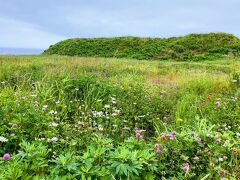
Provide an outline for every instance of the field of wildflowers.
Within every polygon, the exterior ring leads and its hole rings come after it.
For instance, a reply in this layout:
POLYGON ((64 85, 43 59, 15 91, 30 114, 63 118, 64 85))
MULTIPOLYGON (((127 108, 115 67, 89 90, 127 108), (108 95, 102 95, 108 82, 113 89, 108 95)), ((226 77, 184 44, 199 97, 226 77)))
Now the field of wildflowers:
POLYGON ((201 179, 231 179, 236 180, 240 178, 240 60, 235 58, 227 57, 218 61, 192 62, 177 62, 171 61, 165 62, 116 59, 68 57, 60 56, 0 56, 0 179, 117 179, 201 179))

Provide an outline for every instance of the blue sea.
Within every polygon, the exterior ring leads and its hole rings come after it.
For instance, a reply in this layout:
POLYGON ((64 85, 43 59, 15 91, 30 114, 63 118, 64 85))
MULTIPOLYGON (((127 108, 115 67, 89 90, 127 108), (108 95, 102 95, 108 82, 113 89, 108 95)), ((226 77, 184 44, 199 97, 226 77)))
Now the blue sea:
POLYGON ((38 49, 22 48, 5 48, 7 47, 1 48, 0 46, 0 54, 5 55, 37 55, 41 54, 44 50, 42 49, 38 49))

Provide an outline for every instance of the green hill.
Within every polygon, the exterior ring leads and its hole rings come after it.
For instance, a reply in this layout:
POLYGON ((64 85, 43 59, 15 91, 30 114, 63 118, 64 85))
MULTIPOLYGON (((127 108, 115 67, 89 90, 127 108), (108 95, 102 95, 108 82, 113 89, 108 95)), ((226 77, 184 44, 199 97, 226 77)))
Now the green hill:
POLYGON ((151 38, 129 37, 100 38, 77 38, 65 40, 58 43, 49 47, 49 49, 45 50, 43 54, 49 55, 53 54, 73 56, 92 57, 104 57, 127 58, 139 59, 160 60, 167 60, 171 59, 176 60, 182 60, 186 61, 191 60, 196 61, 208 59, 214 59, 229 55, 240 56, 240 39, 230 34, 222 33, 210 33, 208 34, 192 34, 181 37, 165 38, 151 38))

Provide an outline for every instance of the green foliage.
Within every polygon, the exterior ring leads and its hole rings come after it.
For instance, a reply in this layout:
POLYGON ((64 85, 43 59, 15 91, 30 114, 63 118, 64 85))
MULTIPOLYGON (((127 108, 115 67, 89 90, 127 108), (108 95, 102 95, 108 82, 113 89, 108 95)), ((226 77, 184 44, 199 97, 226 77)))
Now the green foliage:
MULTIPOLYGON (((239 75, 239 61, 230 59, 217 62, 160 62, 101 59, 91 59, 48 56, 26 57, 16 57, 5 60, 0 55, 0 64, 0 126, 0 179, 83 179, 87 180, 94 179, 134 179, 138 180, 169 179, 238 179, 239 173, 240 136, 239 131, 240 106, 239 75), (184 167, 186 163, 190 166, 187 172, 184 167)), ((178 52, 182 52, 181 47, 175 47, 178 52)))
POLYGON ((197 61, 212 60, 218 58, 223 57, 227 55, 239 56, 240 52, 240 40, 236 37, 230 34, 220 33, 210 33, 208 34, 192 34, 185 36, 181 37, 164 39, 160 38, 150 38, 128 37, 104 38, 78 38, 65 40, 58 43, 49 47, 49 49, 45 50, 43 54, 49 55, 53 54, 73 56, 92 57, 109 57, 124 58, 158 60, 171 60, 169 59, 184 61, 197 61))

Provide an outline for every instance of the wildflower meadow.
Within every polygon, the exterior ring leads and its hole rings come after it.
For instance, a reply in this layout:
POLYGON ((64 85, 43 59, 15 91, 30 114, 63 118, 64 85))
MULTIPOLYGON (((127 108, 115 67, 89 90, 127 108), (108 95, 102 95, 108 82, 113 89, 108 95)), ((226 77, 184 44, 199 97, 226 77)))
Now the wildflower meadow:
POLYGON ((226 179, 236 180, 240 179, 240 65, 239 58, 228 56, 222 59, 212 61, 190 62, 132 60, 126 59, 88 58, 40 55, 42 56, 0 56, 0 179, 32 179, 36 180, 55 179, 80 179, 84 180, 97 179, 129 179, 144 180, 160 179, 165 180, 198 179, 202 180, 211 179, 226 179))

